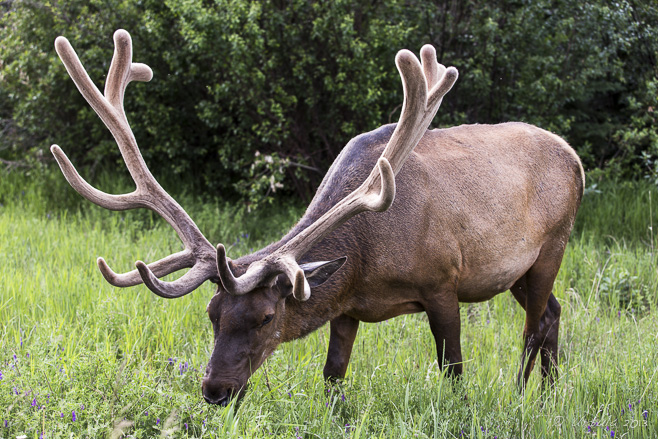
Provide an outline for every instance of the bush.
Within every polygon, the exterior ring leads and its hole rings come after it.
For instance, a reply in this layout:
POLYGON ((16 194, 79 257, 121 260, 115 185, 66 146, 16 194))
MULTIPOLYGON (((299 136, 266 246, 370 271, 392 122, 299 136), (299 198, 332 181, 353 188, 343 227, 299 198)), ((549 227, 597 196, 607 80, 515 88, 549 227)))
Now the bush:
POLYGON ((0 158, 7 162, 27 164, 31 173, 52 161, 46 148, 56 141, 88 177, 115 166, 125 176, 113 139, 76 90, 52 48, 56 35, 68 37, 93 79, 101 88, 113 51, 111 34, 118 28, 126 28, 133 36, 134 60, 152 66, 155 75, 150 84, 131 84, 125 98, 126 111, 147 163, 165 185, 257 205, 283 193, 309 199, 328 166, 351 137, 397 119, 402 95, 393 55, 402 47, 418 50, 423 43, 434 43, 441 61, 458 67, 462 75, 437 116, 437 126, 521 120, 547 128, 565 137, 578 151, 588 169, 602 168, 604 174, 624 178, 649 177, 658 181, 658 148, 655 115, 658 6, 647 0, 617 2, 614 7, 601 0, 577 4, 559 0, 474 2, 402 0, 383 2, 338 0, 333 2, 217 0, 114 2, 67 0, 52 4, 17 0, 3 3, 5 9, 0 24, 0 130, 0 158))

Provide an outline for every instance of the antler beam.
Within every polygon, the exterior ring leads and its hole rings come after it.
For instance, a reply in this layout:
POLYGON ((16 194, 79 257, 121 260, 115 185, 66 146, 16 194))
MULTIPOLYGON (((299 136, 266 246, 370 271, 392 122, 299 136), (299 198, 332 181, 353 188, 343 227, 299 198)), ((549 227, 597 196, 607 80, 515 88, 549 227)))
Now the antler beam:
POLYGON ((125 287, 144 283, 156 294, 166 298, 175 298, 190 293, 206 280, 218 281, 216 262, 216 251, 182 207, 160 186, 146 166, 126 117, 123 105, 125 89, 130 81, 150 81, 153 75, 152 71, 146 64, 132 63, 132 44, 130 36, 125 30, 117 30, 114 35, 115 50, 103 95, 94 85, 68 40, 60 35, 55 42, 55 49, 80 92, 111 132, 117 143, 125 163, 136 185, 136 190, 130 194, 114 195, 105 193, 93 187, 82 178, 59 146, 53 144, 51 149, 65 177, 74 189, 91 202, 111 210, 125 210, 141 207, 151 209, 165 219, 176 231, 185 246, 184 250, 148 265, 140 261, 136 263, 138 269, 124 274, 116 274, 106 263, 103 258, 98 258, 98 266, 105 279, 114 286, 125 287), (174 282, 163 282, 157 278, 188 267, 193 268, 174 282))
POLYGON ((221 281, 225 289, 232 294, 239 295, 247 293, 276 274, 283 273, 288 277, 293 285, 293 294, 299 300, 307 300, 310 296, 310 286, 297 262, 313 245, 352 217, 364 211, 383 211, 389 208, 395 198, 395 177, 408 157, 420 140, 437 111, 444 95, 451 89, 458 77, 458 71, 453 67, 446 68, 437 62, 435 49, 427 44, 421 50, 422 65, 411 51, 403 50, 396 55, 396 64, 401 76, 404 90, 404 101, 399 121, 393 134, 372 172, 360 187, 335 205, 315 222, 273 253, 259 261, 252 263, 244 274, 238 278, 234 277, 228 265, 225 248, 220 244, 217 248, 217 262, 221 281))

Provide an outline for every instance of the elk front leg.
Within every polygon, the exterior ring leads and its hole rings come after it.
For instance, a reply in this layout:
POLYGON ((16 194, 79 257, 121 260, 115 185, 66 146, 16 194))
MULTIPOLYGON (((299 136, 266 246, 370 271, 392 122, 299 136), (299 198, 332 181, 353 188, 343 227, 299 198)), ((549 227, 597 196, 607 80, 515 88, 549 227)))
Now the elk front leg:
POLYGON ((359 324, 359 321, 346 315, 341 315, 330 322, 330 337, 327 358, 323 373, 325 380, 335 381, 344 377, 346 372, 359 324))
POLYGON ((435 339, 437 349, 438 363, 441 370, 446 366, 448 375, 454 377, 460 376, 463 370, 460 337, 460 323, 459 302, 456 294, 449 294, 442 295, 430 305, 425 307, 431 330, 435 339))

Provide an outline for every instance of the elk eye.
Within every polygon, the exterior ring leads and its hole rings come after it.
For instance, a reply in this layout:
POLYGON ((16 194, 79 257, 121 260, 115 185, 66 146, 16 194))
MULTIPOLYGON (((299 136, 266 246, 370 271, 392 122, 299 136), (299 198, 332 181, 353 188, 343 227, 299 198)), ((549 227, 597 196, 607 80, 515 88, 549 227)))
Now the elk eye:
POLYGON ((272 321, 274 316, 274 314, 268 314, 270 315, 266 315, 260 326, 262 327, 266 325, 272 321))

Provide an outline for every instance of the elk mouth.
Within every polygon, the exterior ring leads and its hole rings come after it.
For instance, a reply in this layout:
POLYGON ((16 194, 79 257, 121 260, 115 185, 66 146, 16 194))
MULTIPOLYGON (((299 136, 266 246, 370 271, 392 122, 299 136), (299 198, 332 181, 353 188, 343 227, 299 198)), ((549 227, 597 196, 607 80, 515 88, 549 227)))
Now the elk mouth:
POLYGON ((204 379, 202 386, 202 395, 206 402, 213 405, 218 405, 223 407, 227 406, 234 398, 238 404, 244 396, 248 387, 248 384, 239 385, 235 382, 229 385, 223 385, 220 383, 215 384, 206 379, 204 379))

